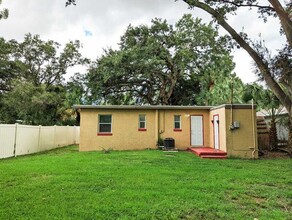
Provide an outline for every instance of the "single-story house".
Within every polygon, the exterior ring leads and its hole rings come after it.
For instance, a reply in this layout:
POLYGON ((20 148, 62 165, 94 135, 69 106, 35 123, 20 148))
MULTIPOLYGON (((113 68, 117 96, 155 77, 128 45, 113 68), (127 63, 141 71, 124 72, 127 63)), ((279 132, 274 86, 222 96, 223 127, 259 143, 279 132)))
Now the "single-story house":
POLYGON ((238 104, 229 105, 211 106, 155 106, 147 105, 143 106, 125 105, 76 105, 73 107, 80 112, 80 140, 79 151, 96 151, 111 148, 115 150, 126 150, 155 149, 159 139, 173 138, 175 142, 175 147, 181 150, 185 150, 190 147, 209 147, 227 152, 228 156, 247 158, 258 158, 258 153, 256 123, 256 115, 255 106, 238 104))

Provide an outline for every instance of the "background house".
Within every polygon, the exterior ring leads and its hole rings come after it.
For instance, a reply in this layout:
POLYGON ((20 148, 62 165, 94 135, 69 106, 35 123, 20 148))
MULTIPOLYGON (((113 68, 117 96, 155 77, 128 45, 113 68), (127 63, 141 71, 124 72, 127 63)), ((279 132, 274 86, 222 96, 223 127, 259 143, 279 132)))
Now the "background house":
MULTIPOLYGON (((277 137, 279 141, 288 141, 289 133, 288 123, 289 117, 287 110, 284 108, 283 108, 276 111, 276 116, 275 114, 276 119, 277 137)), ((257 117, 261 117, 264 118, 264 119, 268 126, 270 126, 269 125, 271 121, 271 113, 265 110, 262 110, 257 112, 257 117)))

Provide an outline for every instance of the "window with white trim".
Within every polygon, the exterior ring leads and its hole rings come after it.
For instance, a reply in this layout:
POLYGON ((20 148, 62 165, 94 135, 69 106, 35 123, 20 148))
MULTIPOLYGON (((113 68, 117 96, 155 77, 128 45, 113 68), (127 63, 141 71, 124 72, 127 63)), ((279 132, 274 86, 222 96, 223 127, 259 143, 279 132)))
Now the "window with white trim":
POLYGON ((174 129, 181 129, 181 116, 179 115, 174 115, 174 129))
POLYGON ((144 114, 139 114, 139 127, 137 127, 141 130, 146 130, 146 115, 144 114))
POLYGON ((111 133, 112 131, 112 115, 99 115, 99 133, 111 133))

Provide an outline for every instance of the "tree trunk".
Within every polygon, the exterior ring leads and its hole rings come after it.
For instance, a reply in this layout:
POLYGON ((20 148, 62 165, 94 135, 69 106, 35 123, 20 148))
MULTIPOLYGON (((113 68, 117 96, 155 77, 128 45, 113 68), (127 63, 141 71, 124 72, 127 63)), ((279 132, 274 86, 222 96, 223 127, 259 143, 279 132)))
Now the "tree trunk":
POLYGON ((290 18, 289 19, 289 14, 285 11, 281 4, 278 0, 269 0, 269 1, 275 10, 278 16, 281 23, 282 28, 285 33, 287 40, 290 46, 292 47, 292 22, 290 18))
POLYGON ((288 123, 289 123, 288 126, 289 130, 289 134, 287 146, 290 158, 291 156, 292 158, 292 119, 290 116, 289 120, 290 119, 288 123))
POLYGON ((270 121, 269 137, 270 142, 269 144, 270 150, 276 150, 278 145, 277 132, 275 117, 275 116, 272 115, 271 122, 270 121))
MULTIPOLYGON (((226 22, 225 17, 208 5, 202 2, 195 0, 184 0, 189 6, 193 7, 197 7, 203 10, 212 15, 215 19, 232 37, 251 57, 254 61, 259 69, 267 85, 272 91, 280 101, 281 103, 287 110, 291 121, 292 113, 292 98, 289 94, 289 92, 286 93, 279 84, 273 77, 268 66, 257 52, 226 22)), ((289 28, 291 25, 291 19, 290 22, 285 19, 287 24, 285 28, 287 29, 289 34, 289 28)), ((271 4, 276 4, 277 2, 276 0, 274 1, 270 0, 271 4)), ((279 5, 277 9, 281 14, 279 5)), ((284 19, 283 16, 279 19, 284 19)), ((291 43, 289 40, 289 35, 288 37, 288 41, 291 43)), ((278 12, 276 13, 280 16, 278 12)))

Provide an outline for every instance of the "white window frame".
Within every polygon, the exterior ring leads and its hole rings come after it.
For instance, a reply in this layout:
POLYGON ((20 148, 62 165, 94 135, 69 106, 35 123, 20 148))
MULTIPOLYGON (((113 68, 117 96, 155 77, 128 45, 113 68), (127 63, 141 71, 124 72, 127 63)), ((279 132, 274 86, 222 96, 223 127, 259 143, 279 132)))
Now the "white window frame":
POLYGON ((139 114, 138 119, 138 129, 141 129, 146 130, 147 128, 147 123, 146 114, 139 114), (146 127, 141 127, 141 122, 144 122, 145 126, 146 127), (143 121, 139 119, 142 119, 139 117, 144 116, 144 120, 143 121))
POLYGON ((181 128, 181 115, 174 115, 174 130, 180 130, 181 128), (176 128, 176 123, 179 123, 179 128, 176 128), (179 117, 179 121, 175 119, 177 118, 175 117, 179 117))
POLYGON ((112 115, 110 114, 99 114, 98 117, 98 133, 112 133, 112 115), (111 118, 111 122, 109 123, 101 123, 101 116, 110 116, 111 118), (99 126, 102 124, 110 124, 110 131, 101 131, 101 127, 99 126))

